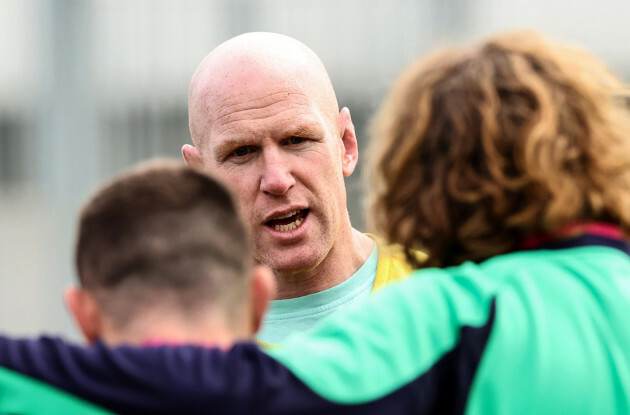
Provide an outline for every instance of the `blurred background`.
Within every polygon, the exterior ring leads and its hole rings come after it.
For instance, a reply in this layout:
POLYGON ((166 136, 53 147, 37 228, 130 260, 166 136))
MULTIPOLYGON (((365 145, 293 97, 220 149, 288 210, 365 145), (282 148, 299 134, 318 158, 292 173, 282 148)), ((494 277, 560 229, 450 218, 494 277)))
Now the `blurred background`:
MULTIPOLYGON (((222 41, 246 31, 273 31, 296 37, 319 54, 329 71, 341 105, 350 108, 362 149, 366 146, 368 132, 367 123, 398 72, 416 57, 443 45, 472 41, 500 29, 520 27, 536 28, 558 40, 580 44, 607 63, 624 80, 630 75, 630 24, 630 0, 414 0, 0 0, 0 331, 16 335, 59 333, 76 340, 78 335, 64 309, 61 293, 74 280, 73 249, 76 216, 81 204, 101 181, 138 161, 158 156, 179 158, 181 145, 189 142, 186 101, 189 79, 204 56, 222 41)), ((361 166, 347 182, 353 223, 363 230, 361 166)))

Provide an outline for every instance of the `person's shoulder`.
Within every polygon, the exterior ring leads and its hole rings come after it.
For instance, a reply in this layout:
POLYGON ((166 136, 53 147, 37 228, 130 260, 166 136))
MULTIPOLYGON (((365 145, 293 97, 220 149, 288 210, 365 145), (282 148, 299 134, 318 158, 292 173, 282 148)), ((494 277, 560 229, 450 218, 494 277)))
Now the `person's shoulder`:
MULTIPOLYGON (((403 247, 398 244, 388 244, 381 238, 372 234, 366 233, 366 235, 373 239, 377 245, 378 251, 378 261, 375 282, 374 281, 373 292, 384 286, 401 280, 407 277, 413 270, 413 268, 405 254, 403 247)), ((416 260, 420 263, 426 260, 427 255, 421 251, 413 250, 410 253, 415 256, 416 260)))
POLYGON ((254 338, 254 343, 262 350, 266 352, 282 347, 282 345, 265 342, 256 338, 255 340, 254 338))

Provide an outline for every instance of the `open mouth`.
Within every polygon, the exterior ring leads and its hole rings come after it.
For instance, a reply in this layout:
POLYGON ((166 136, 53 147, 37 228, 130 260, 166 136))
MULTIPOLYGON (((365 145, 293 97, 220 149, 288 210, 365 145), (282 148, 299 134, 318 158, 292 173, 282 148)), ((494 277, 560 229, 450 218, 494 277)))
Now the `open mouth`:
POLYGON ((266 225, 278 231, 285 232, 290 231, 297 228, 302 224, 306 217, 309 212, 309 209, 302 209, 300 210, 295 210, 279 216, 266 222, 266 225))

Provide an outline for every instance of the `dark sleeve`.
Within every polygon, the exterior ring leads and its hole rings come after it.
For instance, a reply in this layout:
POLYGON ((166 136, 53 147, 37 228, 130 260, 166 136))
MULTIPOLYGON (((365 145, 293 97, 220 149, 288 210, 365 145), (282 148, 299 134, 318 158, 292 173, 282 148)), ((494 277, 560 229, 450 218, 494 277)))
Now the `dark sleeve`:
POLYGON ((108 348, 100 343, 88 348, 71 345, 59 339, 45 338, 34 340, 15 340, 0 337, 0 365, 23 374, 43 381, 77 396, 119 413, 208 413, 210 407, 218 413, 253 413, 264 393, 273 393, 274 385, 280 385, 289 381, 290 373, 277 362, 259 351, 255 346, 242 344, 234 347, 230 353, 190 346, 137 348, 127 347, 108 348), (267 379, 263 383, 261 377, 262 373, 267 379), (262 388, 265 383, 271 387, 262 388))
POLYGON ((140 348, 126 347, 109 348, 99 343, 87 348, 68 344, 62 340, 44 337, 36 340, 16 340, 0 336, 0 366, 37 379, 120 414, 197 414, 218 413, 222 414, 273 413, 406 413, 409 402, 401 398, 401 391, 383 401, 353 405, 336 404, 317 395, 279 362, 261 351, 256 345, 244 343, 236 345, 228 351, 189 346, 140 348))

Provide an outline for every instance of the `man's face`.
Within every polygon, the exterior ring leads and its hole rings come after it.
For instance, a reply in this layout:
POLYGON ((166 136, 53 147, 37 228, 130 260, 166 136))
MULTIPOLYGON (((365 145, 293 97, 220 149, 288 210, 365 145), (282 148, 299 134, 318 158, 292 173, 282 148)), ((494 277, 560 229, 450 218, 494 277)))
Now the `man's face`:
POLYGON ((205 166, 218 173, 233 186, 239 199, 244 219, 250 225, 256 259, 280 274, 289 274, 312 269, 322 261, 333 247, 346 214, 346 196, 343 175, 352 173, 341 164, 345 148, 341 137, 343 133, 338 124, 338 114, 326 114, 315 101, 299 87, 287 85, 270 90, 266 85, 249 85, 249 91, 235 91, 209 98, 211 105, 202 105, 210 122, 197 129, 204 144, 201 149, 201 157, 205 166))

